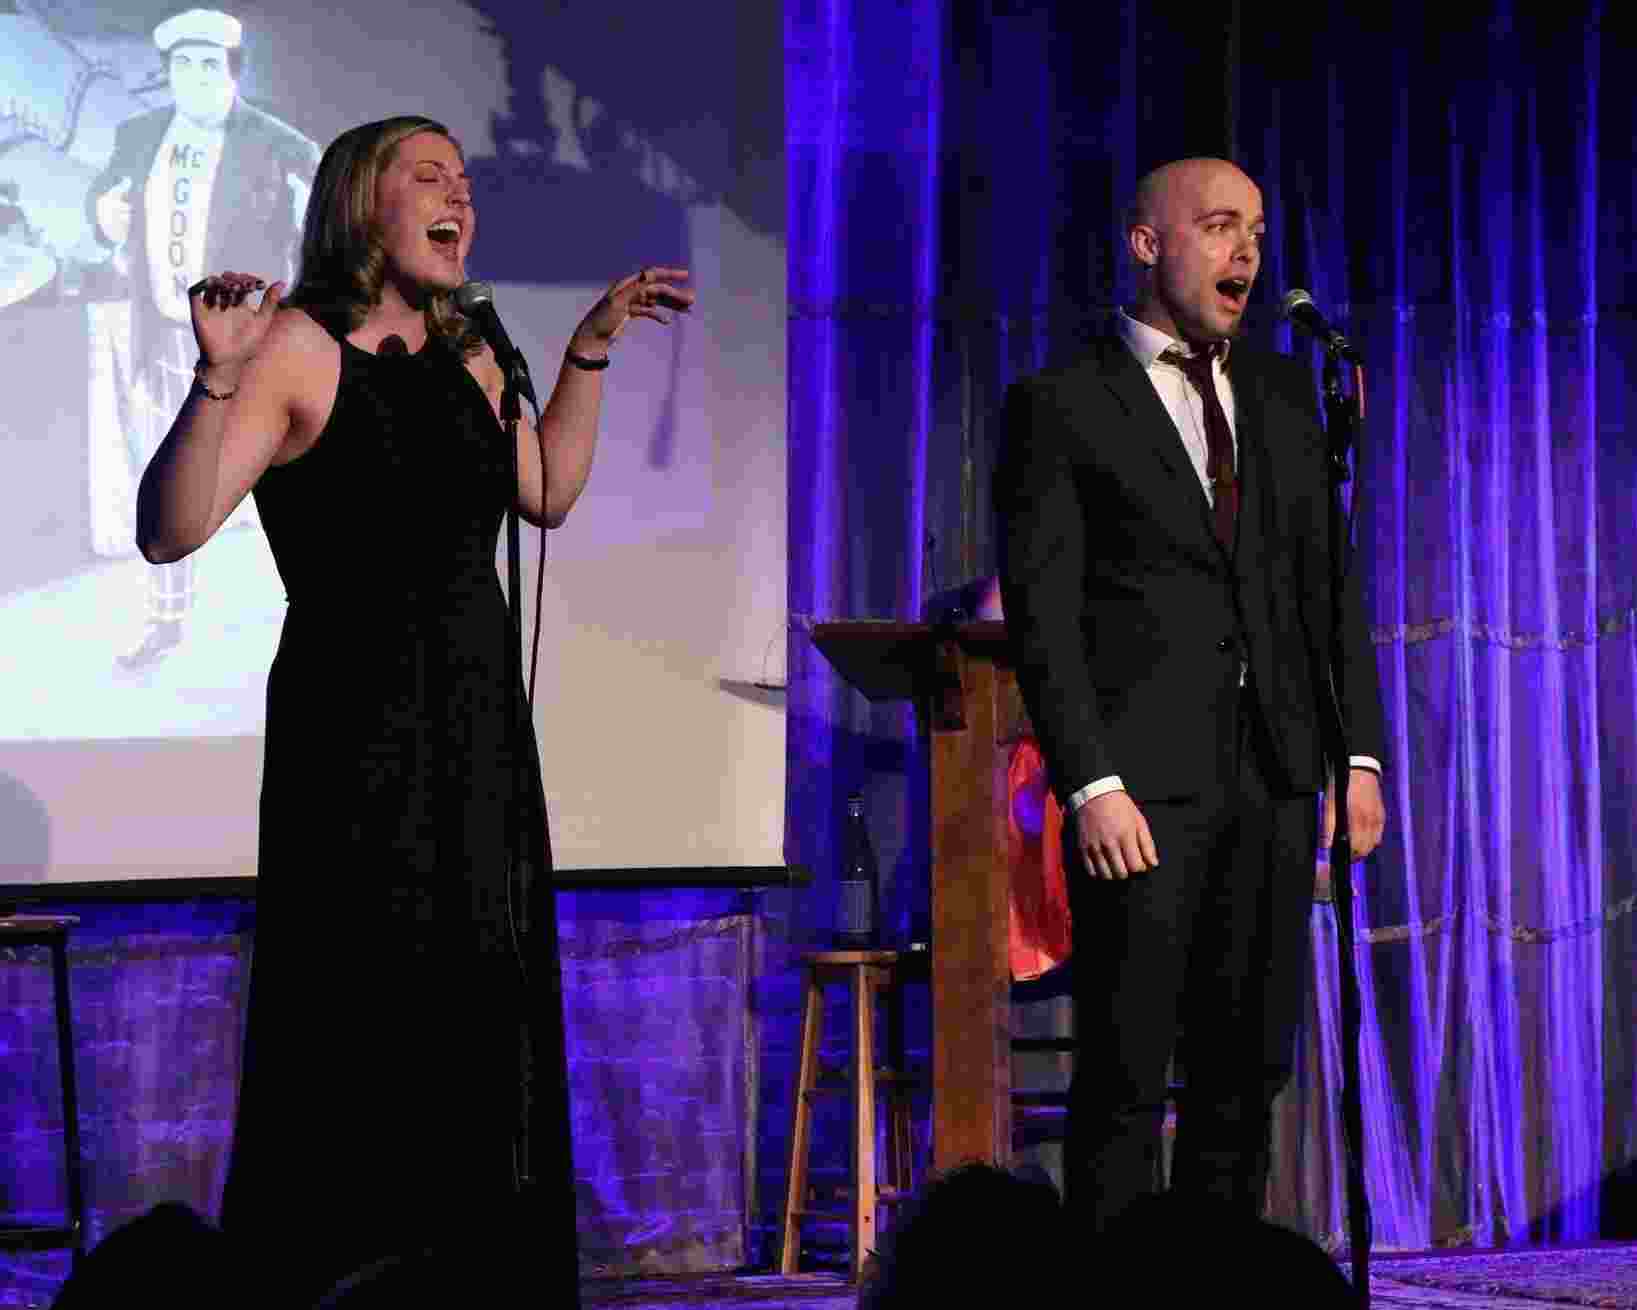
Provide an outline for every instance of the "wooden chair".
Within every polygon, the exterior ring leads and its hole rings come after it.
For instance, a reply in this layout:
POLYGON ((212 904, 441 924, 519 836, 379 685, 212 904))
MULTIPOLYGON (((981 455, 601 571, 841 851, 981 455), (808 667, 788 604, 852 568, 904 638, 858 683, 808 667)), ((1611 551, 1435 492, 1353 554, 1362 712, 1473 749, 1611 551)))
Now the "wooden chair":
MULTIPOLYGON (((1013 1150, 1064 1140, 1069 1100, 1067 1088, 1029 1088, 1014 1076, 1013 1099, 1013 1150)), ((1012 983, 1013 1004, 1038 1004, 1073 994, 1072 958, 1036 979, 1012 983)), ((1184 1090, 1181 1036, 1169 1070, 1162 1154, 1156 1162, 1156 1187, 1163 1188, 1168 1180, 1170 1149, 1175 1132, 1176 1102, 1184 1090)), ((1073 1035, 1012 1037, 1011 1046, 1014 1056, 1032 1053, 1052 1053, 1076 1057, 1079 1045, 1073 1035)))
MULTIPOLYGON (((1043 1143, 1063 1140, 1068 1106, 1067 1088, 1030 1086, 1027 1079, 1019 1076, 1017 1057, 1035 1054, 1054 1054, 1073 1057, 1077 1049, 1077 1042, 1071 1031, 1070 1035, 1013 1036, 1011 1041, 1014 1063, 1012 1098, 1013 1150, 1043 1143)), ((1043 1004, 1072 995, 1072 961, 1059 965, 1036 979, 1012 982, 1011 997, 1014 1006, 1043 1004)))

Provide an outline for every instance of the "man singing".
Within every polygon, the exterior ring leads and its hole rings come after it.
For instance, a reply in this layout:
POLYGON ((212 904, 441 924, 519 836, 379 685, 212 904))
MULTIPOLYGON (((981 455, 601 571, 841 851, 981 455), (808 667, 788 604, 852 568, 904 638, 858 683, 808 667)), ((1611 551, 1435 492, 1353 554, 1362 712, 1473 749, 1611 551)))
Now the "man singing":
MULTIPOLYGON (((192 9, 159 23, 152 37, 163 59, 174 105, 139 114, 119 125, 111 160, 89 190, 88 207, 97 238, 121 251, 131 284, 131 377, 121 405, 133 483, 156 450, 192 385, 195 356, 187 290, 211 268, 256 268, 288 281, 319 151, 313 140, 239 98, 243 36, 240 20, 218 10, 192 9)), ((147 620, 138 644, 118 660, 125 668, 141 668, 160 659, 179 643, 193 598, 192 558, 149 570, 147 620)))
MULTIPOLYGON (((1171 1185, 1259 1210, 1266 1187, 1271 1102, 1290 1076, 1308 962, 1308 930, 1326 765, 1320 737, 1333 645, 1325 452, 1309 371, 1297 361, 1234 341, 1259 267, 1264 224, 1261 192, 1237 166, 1218 159, 1183 159, 1142 179, 1128 215, 1127 242, 1141 289, 1077 364, 1015 383, 1005 400, 1005 446, 996 477, 1004 604, 1022 691, 1062 804, 1073 925, 1078 1052, 1066 1160, 1067 1201, 1096 1233, 1154 1186, 1169 1063, 1180 1027, 1187 1054, 1171 1185)), ((1376 848, 1385 822, 1379 775, 1384 748, 1380 695, 1354 572, 1341 604, 1343 712, 1352 754, 1347 809, 1356 857, 1376 848)), ((1334 817, 1327 806, 1321 839, 1328 846, 1334 817)))

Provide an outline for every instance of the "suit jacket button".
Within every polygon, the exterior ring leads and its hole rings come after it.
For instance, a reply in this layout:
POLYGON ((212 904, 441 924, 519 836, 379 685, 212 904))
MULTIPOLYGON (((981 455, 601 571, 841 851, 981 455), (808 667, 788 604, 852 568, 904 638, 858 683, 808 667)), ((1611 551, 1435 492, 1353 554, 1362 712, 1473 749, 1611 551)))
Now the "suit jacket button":
POLYGON ((1216 649, 1222 653, 1228 653, 1233 647, 1233 640, 1229 637, 1225 637, 1216 642, 1216 649))

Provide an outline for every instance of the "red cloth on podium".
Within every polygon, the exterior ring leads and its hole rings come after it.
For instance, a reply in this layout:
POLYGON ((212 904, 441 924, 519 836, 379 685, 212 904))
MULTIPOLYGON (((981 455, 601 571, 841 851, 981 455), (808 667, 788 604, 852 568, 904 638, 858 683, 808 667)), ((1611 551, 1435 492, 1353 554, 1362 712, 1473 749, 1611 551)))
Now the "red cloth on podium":
POLYGON ((1007 856, 1009 864, 1009 950, 1012 978, 1021 981, 1035 979, 1070 957, 1072 928, 1063 860, 1063 811, 1046 781, 1045 763, 1037 742, 1025 736, 1014 744, 1008 769, 1007 806, 1007 856))

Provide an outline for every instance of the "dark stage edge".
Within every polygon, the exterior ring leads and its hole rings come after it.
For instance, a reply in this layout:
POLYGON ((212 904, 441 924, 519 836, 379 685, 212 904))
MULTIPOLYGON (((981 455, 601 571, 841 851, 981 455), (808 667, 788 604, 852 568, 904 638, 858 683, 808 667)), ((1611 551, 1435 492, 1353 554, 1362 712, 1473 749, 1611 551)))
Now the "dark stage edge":
POLYGON ((650 1307, 685 1307, 689 1310, 728 1310, 781 1310, 785 1307, 799 1307, 803 1310, 852 1310, 857 1301, 857 1287, 836 1273, 814 1273, 783 1277, 775 1275, 709 1274, 654 1278, 599 1278, 581 1281, 581 1302, 584 1309, 646 1310, 650 1307))
MULTIPOLYGON (((1606 1244, 1534 1251, 1442 1251, 1413 1254, 1378 1254, 1371 1262, 1371 1305, 1398 1310, 1542 1310, 1549 1306, 1582 1306, 1613 1310, 1637 1310, 1637 1244, 1606 1244)), ((582 1282, 582 1303, 586 1310, 790 1310, 852 1310, 857 1301, 857 1288, 835 1273, 813 1273, 794 1276, 717 1274, 653 1278, 596 1278, 582 1282)), ((1274 1283, 1265 1288, 1240 1287, 1232 1301, 1252 1308, 1286 1305, 1274 1283)))
MULTIPOLYGON (((257 880, 254 876, 201 876, 173 878, 135 878, 92 882, 0 883, 0 913, 34 912, 39 905, 75 902, 145 902, 235 899, 255 900, 257 880)), ((563 892, 622 890, 735 890, 803 889, 811 885, 813 875, 803 866, 698 866, 556 870, 552 880, 553 890, 563 892)))

